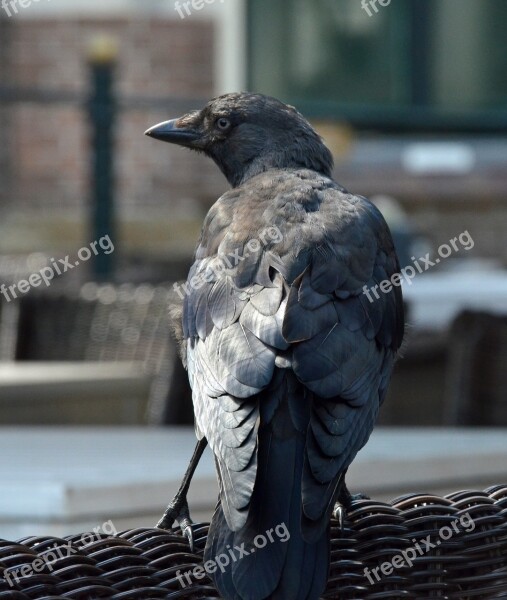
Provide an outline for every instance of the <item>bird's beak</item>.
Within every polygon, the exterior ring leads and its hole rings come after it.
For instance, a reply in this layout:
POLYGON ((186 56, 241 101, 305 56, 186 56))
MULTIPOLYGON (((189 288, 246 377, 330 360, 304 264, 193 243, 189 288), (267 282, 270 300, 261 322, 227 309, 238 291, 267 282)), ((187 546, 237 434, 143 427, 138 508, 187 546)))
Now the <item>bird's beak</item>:
POLYGON ((172 120, 164 121, 148 129, 144 134, 155 139, 188 147, 193 147, 194 143, 199 139, 200 133, 191 128, 177 125, 180 119, 174 119, 172 120))

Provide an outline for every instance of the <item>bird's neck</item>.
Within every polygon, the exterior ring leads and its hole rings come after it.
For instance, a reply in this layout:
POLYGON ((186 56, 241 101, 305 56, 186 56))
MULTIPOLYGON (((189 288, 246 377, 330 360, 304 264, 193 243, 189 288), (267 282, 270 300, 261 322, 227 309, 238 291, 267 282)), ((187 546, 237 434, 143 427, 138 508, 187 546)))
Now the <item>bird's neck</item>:
POLYGON ((299 169, 309 169, 326 176, 330 178, 332 169, 333 161, 331 154, 324 145, 324 152, 319 154, 311 151, 306 152, 302 152, 300 146, 293 149, 287 148, 282 152, 276 152, 264 154, 256 157, 252 160, 240 165, 236 163, 231 165, 225 165, 219 164, 219 166, 232 187, 237 187, 245 183, 252 178, 264 172, 272 170, 299 169))

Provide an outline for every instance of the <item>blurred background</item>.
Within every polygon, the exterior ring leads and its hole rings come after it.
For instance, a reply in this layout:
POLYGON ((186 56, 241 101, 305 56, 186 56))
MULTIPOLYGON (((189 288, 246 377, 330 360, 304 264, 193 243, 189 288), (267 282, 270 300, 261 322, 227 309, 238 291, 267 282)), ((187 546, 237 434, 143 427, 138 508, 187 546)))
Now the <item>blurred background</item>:
MULTIPOLYGON (((335 178, 352 192, 368 196, 379 206, 391 226, 403 266, 423 265, 412 280, 403 283, 408 321, 407 340, 380 418, 381 427, 357 472, 357 485, 382 498, 413 487, 447 491, 454 484, 494 483, 506 470, 507 391, 507 39, 504 34, 507 5, 494 0, 391 0, 390 4, 357 0, 3 0, 0 4, 0 440, 0 536, 84 528, 112 519, 120 525, 151 524, 182 474, 193 445, 191 395, 168 328, 167 311, 175 281, 185 278, 203 219, 211 204, 229 187, 211 160, 167 144, 156 144, 142 134, 150 125, 202 106, 213 95, 246 89, 273 95, 296 106, 311 120, 335 155, 335 178), (427 252, 435 265, 425 271, 427 252)), ((211 456, 206 457, 192 498, 198 515, 208 517, 216 494, 211 456)))

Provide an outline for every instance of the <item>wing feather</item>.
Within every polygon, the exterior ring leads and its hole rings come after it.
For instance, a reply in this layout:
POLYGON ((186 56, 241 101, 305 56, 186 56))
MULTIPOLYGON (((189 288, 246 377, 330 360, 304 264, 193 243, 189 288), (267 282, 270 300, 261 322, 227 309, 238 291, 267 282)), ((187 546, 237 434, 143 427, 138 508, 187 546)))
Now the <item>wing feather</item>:
MULTIPOLYGON (((206 437, 215 455, 225 519, 234 532, 249 522, 248 510, 257 477, 257 467, 260 431, 270 431, 262 438, 282 445, 294 431, 307 441, 294 474, 301 473, 302 527, 307 540, 316 540, 326 524, 336 491, 352 459, 368 439, 387 389, 395 355, 403 335, 403 304, 399 286, 371 301, 363 291, 378 285, 400 270, 390 235, 381 214, 366 199, 348 194, 329 180, 308 172, 304 175, 286 174, 263 180, 264 196, 259 197, 255 186, 225 194, 208 213, 189 278, 198 276, 197 286, 190 286, 184 301, 183 326, 187 344, 189 378, 192 384, 197 434, 206 437), (284 234, 256 252, 246 252, 249 239, 262 239, 263 228, 276 226, 284 234), (220 256, 240 256, 238 263, 219 268, 220 256), (284 377, 285 368, 292 370, 295 376, 284 377)), ((269 457, 269 448, 261 450, 269 457)))

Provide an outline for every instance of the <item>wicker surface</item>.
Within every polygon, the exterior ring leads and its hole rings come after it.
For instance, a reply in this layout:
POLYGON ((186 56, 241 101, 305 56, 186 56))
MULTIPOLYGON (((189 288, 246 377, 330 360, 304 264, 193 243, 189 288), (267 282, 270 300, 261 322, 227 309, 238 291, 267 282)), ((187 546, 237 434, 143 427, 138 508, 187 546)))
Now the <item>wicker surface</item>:
MULTIPOLYGON (((480 491, 457 492, 444 498, 428 495, 411 495, 396 499, 390 504, 367 500, 356 501, 348 513, 342 533, 336 522, 332 523, 332 564, 326 598, 374 600, 403 598, 492 599, 507 598, 507 485, 480 491), (380 582, 373 573, 374 569, 418 544, 421 549, 410 568, 405 564, 387 576, 378 571, 380 582), (364 568, 368 568, 373 584, 367 578, 364 568), (428 550, 424 540, 430 540, 433 547, 428 550)), ((218 598, 209 580, 192 578, 193 585, 182 586, 177 576, 200 565, 207 525, 196 526, 197 553, 190 553, 187 543, 178 533, 152 529, 139 529, 122 532, 116 537, 94 534, 69 536, 65 538, 39 537, 25 538, 16 542, 0 541, 0 595, 0 599, 89 599, 108 598, 116 600, 171 598, 218 598), (39 573, 22 576, 18 570, 24 565, 35 566, 34 560, 59 546, 61 556, 39 573)))

